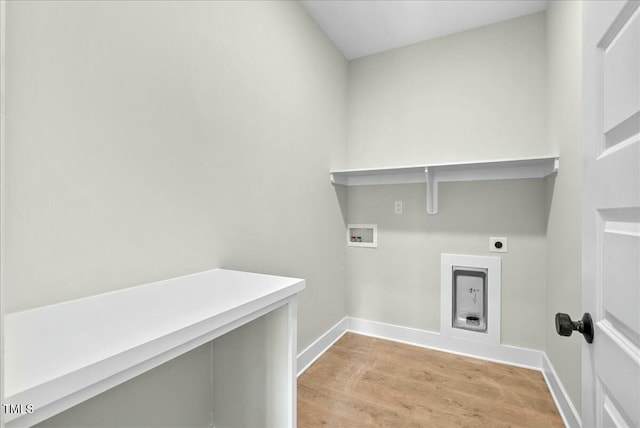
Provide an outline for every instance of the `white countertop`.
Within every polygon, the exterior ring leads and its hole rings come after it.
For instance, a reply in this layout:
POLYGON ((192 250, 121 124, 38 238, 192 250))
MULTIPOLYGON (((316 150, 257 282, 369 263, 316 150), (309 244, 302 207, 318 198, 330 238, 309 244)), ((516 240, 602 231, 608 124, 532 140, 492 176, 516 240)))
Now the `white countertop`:
MULTIPOLYGON (((217 269, 207 271, 53 305, 11 314, 5 316, 5 403, 33 404, 36 410, 92 385, 119 374, 134 366, 144 363, 233 323, 249 315, 289 298, 304 288, 304 280, 300 279, 217 269)), ((8 421, 19 415, 6 415, 8 421)))

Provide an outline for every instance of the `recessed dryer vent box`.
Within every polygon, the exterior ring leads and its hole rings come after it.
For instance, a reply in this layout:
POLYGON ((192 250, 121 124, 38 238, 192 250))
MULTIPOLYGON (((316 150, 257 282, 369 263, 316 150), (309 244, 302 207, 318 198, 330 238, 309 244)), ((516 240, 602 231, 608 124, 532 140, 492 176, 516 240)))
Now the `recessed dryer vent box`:
POLYGON ((500 344, 501 310, 501 258, 497 257, 451 254, 441 254, 441 318, 440 331, 442 335, 495 344, 500 344))
POLYGON ((348 246, 363 247, 377 248, 377 224, 349 224, 348 227, 347 242, 348 246))
POLYGON ((478 268, 453 266, 453 282, 452 315, 452 327, 483 332, 487 330, 487 268, 478 268))

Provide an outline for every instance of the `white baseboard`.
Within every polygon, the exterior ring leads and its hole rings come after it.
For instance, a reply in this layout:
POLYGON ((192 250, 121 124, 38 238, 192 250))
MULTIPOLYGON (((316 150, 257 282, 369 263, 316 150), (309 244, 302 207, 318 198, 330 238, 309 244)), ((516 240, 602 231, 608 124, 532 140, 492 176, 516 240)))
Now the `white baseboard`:
POLYGON ((581 420, 575 409, 546 354, 541 351, 506 345, 493 344, 442 335, 439 333, 349 317, 345 317, 299 354, 297 359, 298 377, 341 337, 347 332, 360 334, 451 353, 541 371, 566 426, 572 428, 581 428, 581 420))
POLYGON ((310 345, 297 355, 297 375, 299 376, 328 349, 346 332, 348 321, 348 317, 345 317, 326 332, 310 345))
POLYGON ((566 426, 572 428, 577 428, 582 426, 581 419, 572 402, 568 397, 568 395, 547 355, 545 353, 543 361, 542 373, 553 398, 566 426))
POLYGON ((526 368, 541 369, 542 365, 543 352, 524 348, 473 341, 465 339, 442 335, 439 333, 354 318, 349 318, 348 330, 357 333, 422 347, 511 365, 526 368))

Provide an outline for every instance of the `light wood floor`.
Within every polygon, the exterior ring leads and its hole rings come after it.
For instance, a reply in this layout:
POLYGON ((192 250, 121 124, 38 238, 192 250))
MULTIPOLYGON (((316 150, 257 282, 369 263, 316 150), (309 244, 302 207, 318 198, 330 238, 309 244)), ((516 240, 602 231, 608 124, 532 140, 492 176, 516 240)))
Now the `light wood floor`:
POLYGON ((298 428, 322 427, 403 427, 564 427, 563 423, 540 372, 421 348, 374 338, 347 333, 298 378, 298 428))

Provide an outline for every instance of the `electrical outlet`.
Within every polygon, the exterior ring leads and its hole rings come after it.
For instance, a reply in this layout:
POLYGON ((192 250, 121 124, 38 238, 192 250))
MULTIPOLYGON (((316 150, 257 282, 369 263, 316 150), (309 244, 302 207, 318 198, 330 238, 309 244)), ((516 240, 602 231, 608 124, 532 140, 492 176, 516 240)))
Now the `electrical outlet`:
POLYGON ((490 247, 489 251, 492 252, 499 252, 504 253, 508 252, 507 247, 507 238, 505 237, 490 237, 490 247))
POLYGON ((403 212, 403 201, 395 201, 394 204, 394 210, 395 214, 402 214, 403 212))

